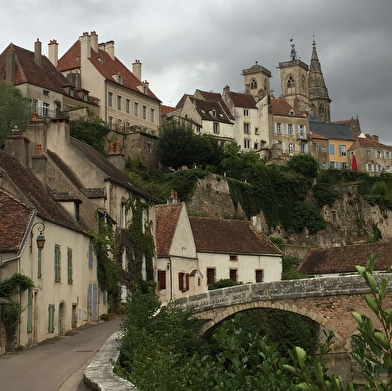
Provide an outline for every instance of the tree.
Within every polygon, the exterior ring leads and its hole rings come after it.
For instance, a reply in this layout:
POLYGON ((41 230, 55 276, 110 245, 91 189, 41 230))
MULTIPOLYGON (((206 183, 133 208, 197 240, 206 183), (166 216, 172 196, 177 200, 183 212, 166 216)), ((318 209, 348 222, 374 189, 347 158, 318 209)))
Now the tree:
POLYGON ((102 121, 92 121, 76 120, 70 122, 70 135, 75 138, 86 143, 91 146, 95 149, 102 154, 105 154, 105 137, 109 131, 109 130, 102 121))
POLYGON ((287 167, 293 170, 302 175, 310 180, 317 177, 318 167, 318 161, 309 154, 302 155, 296 155, 291 158, 287 163, 287 167))
POLYGON ((23 97, 19 89, 12 85, 0 79, 0 147, 3 148, 5 138, 12 133, 12 129, 17 128, 22 131, 26 130, 30 114, 29 101, 23 97))
POLYGON ((195 162, 194 136, 191 124, 184 120, 178 120, 174 119, 169 121, 161 127, 159 134, 159 138, 157 146, 157 157, 162 166, 171 167, 176 170, 183 166, 187 166, 189 169, 195 162))

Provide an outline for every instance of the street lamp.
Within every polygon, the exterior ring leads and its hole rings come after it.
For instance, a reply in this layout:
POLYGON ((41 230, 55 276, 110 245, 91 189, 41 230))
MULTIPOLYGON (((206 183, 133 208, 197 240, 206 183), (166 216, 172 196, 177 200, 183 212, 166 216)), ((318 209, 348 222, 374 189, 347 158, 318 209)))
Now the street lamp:
POLYGON ((34 227, 38 225, 37 229, 39 233, 36 240, 38 250, 41 251, 44 247, 45 242, 45 238, 43 234, 44 229, 45 231, 45 227, 44 223, 40 222, 36 222, 33 226, 31 230, 31 240, 30 249, 32 253, 32 247, 33 231, 34 227))

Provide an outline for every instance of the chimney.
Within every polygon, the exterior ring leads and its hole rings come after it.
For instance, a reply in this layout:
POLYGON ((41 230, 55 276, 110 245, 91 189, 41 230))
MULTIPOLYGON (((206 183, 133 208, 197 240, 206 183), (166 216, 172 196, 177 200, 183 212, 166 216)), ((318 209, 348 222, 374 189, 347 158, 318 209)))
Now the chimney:
POLYGON ((48 53, 49 59, 54 66, 57 67, 58 63, 58 44, 56 40, 54 38, 52 41, 51 39, 48 45, 48 53))
POLYGON ((95 31, 92 31, 90 35, 91 43, 91 49, 93 49, 97 54, 98 52, 98 36, 95 31))
POLYGON ((171 190, 171 192, 170 196, 167 200, 167 204, 178 204, 180 203, 180 199, 178 197, 177 192, 176 192, 173 190, 171 190))
POLYGON ((79 39, 81 43, 81 61, 83 61, 83 60, 91 57, 91 39, 89 34, 87 33, 89 32, 84 32, 82 36, 79 39))
POLYGON ((42 152, 42 145, 37 143, 37 147, 36 152, 32 157, 32 167, 31 167, 33 172, 38 178, 42 184, 46 185, 47 181, 47 158, 42 152))
POLYGON ((135 60, 135 61, 132 65, 132 72, 137 78, 137 79, 141 81, 142 71, 142 65, 140 61, 141 60, 135 60))
POLYGON ((37 40, 34 45, 34 58, 35 62, 39 65, 41 65, 42 53, 42 44, 37 37, 37 40))
POLYGON ((371 139, 377 142, 379 141, 379 136, 377 135, 371 135, 371 139))
POLYGON ((111 142, 110 145, 110 151, 108 155, 106 155, 107 160, 117 168, 121 171, 124 172, 125 166, 125 158, 123 153, 121 153, 121 146, 119 140, 115 143, 111 142))
POLYGON ((115 60, 114 49, 114 42, 113 40, 111 41, 106 42, 105 47, 107 53, 108 53, 112 60, 115 60))
POLYGON ((15 51, 10 48, 10 49, 6 54, 6 82, 12 84, 13 84, 16 70, 15 51))

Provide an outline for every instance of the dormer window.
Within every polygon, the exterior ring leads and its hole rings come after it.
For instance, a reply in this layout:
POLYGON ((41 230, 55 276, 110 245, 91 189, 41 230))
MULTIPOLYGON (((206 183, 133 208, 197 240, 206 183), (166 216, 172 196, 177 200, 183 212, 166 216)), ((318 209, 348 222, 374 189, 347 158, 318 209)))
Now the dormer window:
POLYGON ((291 116, 294 116, 295 113, 293 109, 292 108, 289 112, 290 117, 291 116))
POLYGON ((47 90, 43 90, 43 95, 45 96, 49 96, 49 91, 47 90))
POLYGON ((121 74, 117 74, 117 81, 120 85, 121 84, 123 83, 122 79, 122 75, 121 74))
POLYGON ((212 117, 214 117, 215 119, 216 115, 216 111, 214 108, 211 113, 212 117))

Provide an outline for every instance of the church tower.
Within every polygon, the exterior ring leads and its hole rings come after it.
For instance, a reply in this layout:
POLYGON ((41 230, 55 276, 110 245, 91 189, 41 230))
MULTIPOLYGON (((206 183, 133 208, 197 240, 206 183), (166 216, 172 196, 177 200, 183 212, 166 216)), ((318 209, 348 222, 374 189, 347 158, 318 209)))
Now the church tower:
POLYGON ((328 91, 326 87, 321 67, 317 54, 315 41, 313 39, 313 44, 312 53, 309 71, 308 83, 309 95, 309 99, 311 106, 311 115, 316 118, 320 119, 321 121, 330 122, 330 107, 331 99, 329 98, 328 91))
POLYGON ((288 103, 296 109, 300 111, 309 111, 308 84, 308 65, 299 59, 292 39, 290 39, 291 44, 290 61, 280 62, 279 64, 281 84, 281 94, 288 103))
POLYGON ((271 72, 267 69, 262 66, 258 65, 257 60, 255 65, 247 69, 242 69, 242 74, 244 78, 245 93, 250 93, 254 98, 257 101, 264 96, 270 94, 270 84, 271 72))

